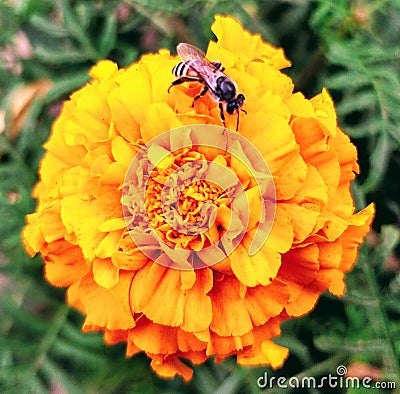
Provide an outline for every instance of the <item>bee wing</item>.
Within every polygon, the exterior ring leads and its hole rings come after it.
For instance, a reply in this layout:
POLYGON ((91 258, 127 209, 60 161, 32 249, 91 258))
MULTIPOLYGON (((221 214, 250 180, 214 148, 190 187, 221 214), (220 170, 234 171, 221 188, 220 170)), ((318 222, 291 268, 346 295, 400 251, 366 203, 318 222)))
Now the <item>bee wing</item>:
POLYGON ((185 43, 179 43, 177 47, 177 52, 183 61, 194 60, 199 60, 203 61, 208 62, 203 51, 196 47, 192 45, 185 43))

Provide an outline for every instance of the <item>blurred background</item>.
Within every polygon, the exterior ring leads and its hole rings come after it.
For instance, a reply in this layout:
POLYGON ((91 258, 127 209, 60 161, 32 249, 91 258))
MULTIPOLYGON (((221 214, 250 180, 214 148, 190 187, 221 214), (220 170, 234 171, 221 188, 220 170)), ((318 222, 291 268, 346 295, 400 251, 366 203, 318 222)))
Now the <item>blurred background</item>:
MULTIPOLYGON (((222 393, 260 393, 257 380, 261 375, 292 377, 335 375, 337 366, 346 365, 353 376, 368 376, 376 380, 396 381, 400 393, 400 264, 399 260, 400 188, 400 0, 394 0, 264 0, 95 0, 1 0, 0 8, 0 393, 222 393), (26 214, 34 210, 36 204, 30 193, 37 180, 37 169, 51 125, 70 93, 88 81, 87 72, 99 59, 110 58, 123 67, 137 60, 144 53, 167 48, 174 54, 177 42, 189 42, 205 50, 209 40, 213 38, 210 28, 215 14, 234 15, 251 32, 261 34, 265 40, 284 49, 293 66, 284 71, 294 79, 295 88, 310 98, 326 87, 335 100, 340 126, 346 130, 358 148, 361 174, 353 185, 353 194, 359 210, 374 200, 377 210, 373 230, 361 248, 359 262, 346 279, 348 290, 343 300, 324 294, 312 314, 283 324, 283 335, 276 341, 290 348, 290 356, 283 368, 275 372, 266 368, 240 368, 232 358, 218 365, 211 360, 195 369, 193 380, 187 385, 179 378, 169 381, 158 379, 150 369, 146 356, 124 359, 124 346, 105 347, 101 334, 81 334, 82 315, 64 305, 65 290, 51 288, 44 280, 40 258, 28 259, 22 248, 20 234, 26 214)), ((362 389, 336 389, 331 392, 361 393, 362 389)), ((397 392, 392 389, 369 389, 368 393, 397 392)), ((300 391, 312 393, 330 392, 325 388, 300 391)), ((291 392, 290 388, 275 388, 266 392, 291 392)))

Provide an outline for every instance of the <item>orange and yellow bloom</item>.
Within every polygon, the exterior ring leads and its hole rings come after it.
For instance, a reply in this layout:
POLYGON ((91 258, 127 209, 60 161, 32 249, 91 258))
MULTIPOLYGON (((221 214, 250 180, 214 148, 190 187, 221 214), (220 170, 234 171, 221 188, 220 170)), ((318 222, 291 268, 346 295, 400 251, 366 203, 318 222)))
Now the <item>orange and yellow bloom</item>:
MULTIPOLYGON (((211 60, 219 60, 246 98, 238 133, 255 145, 268 165, 275 185, 275 218, 267 240, 256 254, 249 256, 248 251, 260 218, 260 197, 248 168, 226 152, 195 145, 173 153, 154 168, 146 193, 145 213, 158 236, 173 247, 184 251, 199 250, 221 238, 227 230, 229 221, 244 237, 231 253, 213 266, 180 270, 156 263, 134 243, 127 228, 125 207, 134 200, 136 188, 126 184, 125 176, 133 158, 145 143, 171 129, 196 124, 221 125, 218 106, 207 94, 192 105, 193 98, 202 90, 197 82, 179 86, 167 92, 173 78, 171 70, 179 60, 165 50, 145 56, 128 68, 119 70, 112 61, 101 61, 90 70, 91 82, 70 96, 54 125, 40 169, 40 180, 33 192, 38 201, 36 212, 28 216, 23 235, 25 247, 31 255, 40 253, 44 260, 46 279, 55 286, 67 287, 67 302, 85 315, 84 331, 103 330, 106 343, 126 342, 128 357, 143 351, 151 358, 151 366, 162 377, 172 377, 177 374, 189 381, 193 372, 181 359, 197 364, 214 355, 217 362, 235 354, 241 365, 269 365, 274 368, 281 367, 289 351, 271 341, 279 335, 281 321, 309 313, 324 290, 340 296, 345 292, 344 274, 351 269, 356 259, 358 247, 369 230, 374 211, 373 205, 355 214, 349 186, 358 170, 356 149, 338 126, 333 103, 326 89, 309 101, 300 93, 294 93, 292 80, 279 70, 290 65, 283 52, 245 31, 233 18, 217 16, 212 28, 219 41, 209 43, 207 56, 211 60), (179 200, 180 213, 190 222, 197 222, 202 216, 199 202, 208 201, 216 206, 216 217, 213 227, 201 234, 190 235, 173 232, 160 209, 160 191, 172 170, 195 159, 208 160, 226 168, 239 178, 252 207, 246 229, 221 188, 206 182, 197 182, 186 187, 179 200)), ((235 129, 236 117, 227 115, 227 127, 235 129)))

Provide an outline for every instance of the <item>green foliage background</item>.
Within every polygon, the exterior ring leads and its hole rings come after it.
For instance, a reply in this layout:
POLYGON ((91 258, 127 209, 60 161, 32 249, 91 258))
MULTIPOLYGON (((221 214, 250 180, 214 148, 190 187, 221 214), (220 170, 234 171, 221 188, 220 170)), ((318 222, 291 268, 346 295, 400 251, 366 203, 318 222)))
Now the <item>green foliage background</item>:
MULTIPOLYGON (((281 0, 277 1, 249 0, 108 0, 89 1, 79 0, 3 0, 0 4, 0 48, 12 44, 13 37, 20 29, 26 33, 33 48, 32 58, 20 60, 22 73, 12 72, 0 57, 0 107, 6 111, 6 127, 0 139, 0 392, 5 393, 242 393, 260 393, 256 379, 267 370, 269 376, 312 376, 319 378, 330 373, 335 375, 337 366, 363 361, 378 369, 381 374, 380 380, 396 381, 400 393, 400 269, 399 264, 400 174, 400 2, 396 0, 281 0), (358 209, 375 200, 377 209, 373 235, 361 248, 358 264, 347 277, 348 291, 342 300, 324 294, 313 312, 309 316, 286 323, 278 342, 290 348, 291 355, 284 367, 276 372, 263 368, 240 368, 232 358, 216 366, 212 361, 195 368, 194 379, 187 386, 179 378, 169 381, 158 379, 150 370, 146 356, 124 359, 124 346, 105 347, 100 334, 81 334, 82 316, 64 304, 64 290, 51 288, 43 279, 41 258, 30 259, 24 254, 20 237, 25 215, 36 208, 30 193, 37 179, 37 167, 43 152, 42 145, 47 138, 61 101, 88 80, 87 71, 98 59, 111 58, 123 67, 138 59, 142 53, 165 47, 173 51, 179 41, 189 41, 204 49, 211 37, 210 26, 215 14, 233 14, 252 32, 261 34, 265 40, 284 48, 293 65, 287 72, 295 81, 296 87, 310 97, 327 87, 336 102, 340 125, 347 131, 358 148, 361 171, 353 190, 358 209), (42 78, 53 80, 54 85, 45 98, 34 100, 22 129, 14 136, 11 131, 11 97, 16 88, 42 78)), ((329 392, 328 388, 301 390, 312 393, 329 392)), ((335 388, 334 392, 362 392, 362 390, 335 388)), ((266 392, 291 392, 290 388, 285 389, 273 388, 266 392)), ((385 393, 391 390, 368 389, 368 393, 385 393)))

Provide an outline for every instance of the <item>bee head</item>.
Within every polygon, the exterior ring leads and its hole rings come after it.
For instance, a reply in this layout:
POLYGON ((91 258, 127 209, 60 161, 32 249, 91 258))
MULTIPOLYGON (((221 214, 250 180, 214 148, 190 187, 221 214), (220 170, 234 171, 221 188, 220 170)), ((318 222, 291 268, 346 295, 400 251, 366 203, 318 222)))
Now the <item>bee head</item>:
POLYGON ((232 100, 227 103, 226 109, 227 113, 231 115, 232 114, 235 112, 236 112, 243 106, 245 98, 243 94, 238 94, 238 96, 232 100))

